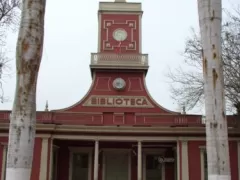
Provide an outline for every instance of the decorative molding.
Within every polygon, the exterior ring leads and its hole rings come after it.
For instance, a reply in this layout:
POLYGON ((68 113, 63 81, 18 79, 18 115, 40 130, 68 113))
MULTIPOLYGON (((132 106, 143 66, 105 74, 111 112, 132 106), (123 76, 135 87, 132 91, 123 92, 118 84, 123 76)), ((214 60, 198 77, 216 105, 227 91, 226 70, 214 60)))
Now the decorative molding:
POLYGON ((104 52, 102 53, 92 53, 91 56, 91 61, 90 68, 93 69, 124 69, 125 71, 130 69, 147 70, 149 66, 148 65, 148 54, 130 53, 125 53, 117 54, 113 52, 111 53, 104 52))
MULTIPOLYGON (((139 141, 146 142, 175 142, 180 140, 197 141, 203 141, 206 139, 203 137, 181 137, 163 136, 120 136, 122 135, 117 136, 111 135, 112 136, 106 135, 83 135, 53 135, 54 140, 55 139, 74 140, 94 141, 96 140, 101 141, 112 141, 121 142, 119 141, 128 142, 135 142, 139 141)), ((237 138, 233 140, 240 140, 240 138, 237 138)))
POLYGON ((130 14, 131 12, 135 14, 137 13, 142 14, 142 4, 140 3, 133 3, 127 2, 129 3, 124 2, 120 3, 119 1, 118 3, 112 2, 100 2, 99 5, 99 10, 101 13, 105 13, 109 12, 112 13, 114 12, 120 14, 118 13, 130 14))
POLYGON ((143 87, 142 83, 141 78, 137 77, 131 77, 133 78, 128 78, 129 84, 129 86, 128 91, 143 91, 144 90, 143 87), (139 83, 139 89, 137 90, 138 89, 134 90, 133 90, 132 85, 133 81, 137 81, 135 80, 139 81, 136 83, 139 83))
POLYGON ((111 91, 110 86, 111 77, 98 77, 97 76, 95 85, 94 90, 99 91, 111 91), (101 85, 103 80, 104 81, 107 80, 107 83, 104 87, 106 88, 102 89, 98 87, 100 83, 101 85))
POLYGON ((121 48, 125 48, 127 51, 130 50, 137 50, 136 46, 137 44, 136 40, 134 40, 134 31, 136 31, 137 24, 136 20, 126 20, 124 23, 120 22, 116 22, 116 20, 103 20, 103 28, 106 32, 106 40, 105 38, 104 40, 102 36, 103 41, 103 50, 114 50, 114 48, 118 47, 118 43, 119 44, 116 40, 114 40, 114 44, 111 44, 110 39, 112 35, 113 34, 109 32, 114 32, 115 29, 121 28, 128 32, 130 31, 130 35, 128 35, 127 39, 121 42, 121 48), (116 28, 112 29, 112 25, 116 28), (119 27, 115 27, 117 25, 121 26, 119 27), (130 42, 130 43, 127 42, 131 41, 130 42), (131 44, 131 46, 128 45, 131 44))
POLYGON ((126 124, 125 123, 125 118, 124 113, 114 113, 113 116, 113 124, 122 125, 126 124))

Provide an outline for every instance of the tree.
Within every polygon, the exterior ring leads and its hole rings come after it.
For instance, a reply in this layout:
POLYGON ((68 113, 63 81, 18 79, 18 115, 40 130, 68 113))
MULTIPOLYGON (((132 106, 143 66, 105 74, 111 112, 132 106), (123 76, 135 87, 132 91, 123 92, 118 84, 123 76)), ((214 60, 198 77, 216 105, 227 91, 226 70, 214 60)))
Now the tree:
MULTIPOLYGON (((192 68, 189 70, 184 70, 181 67, 175 70, 174 72, 170 70, 167 76, 172 82, 171 89, 172 96, 177 102, 183 106, 185 106, 188 110, 203 104, 204 94, 204 82, 202 74, 202 44, 200 40, 200 37, 196 31, 192 28, 192 33, 190 37, 186 40, 185 50, 183 54, 185 64, 192 68)), ((235 10, 235 13, 231 13, 225 10, 226 19, 222 26, 222 31, 221 35, 223 67, 224 77, 224 84, 227 109, 230 113, 235 111, 240 116, 240 70, 239 72, 240 64, 240 10, 235 10)))
POLYGON ((14 102, 10 119, 9 135, 7 159, 6 180, 30 180, 33 155, 33 151, 35 139, 36 113, 36 88, 39 68, 40 66, 42 55, 44 32, 45 0, 23 0, 22 4, 21 21, 20 25, 16 51, 16 75, 17 73, 15 96, 14 102))
POLYGON ((10 61, 6 54, 6 50, 3 47, 5 46, 6 34, 7 30, 10 29, 15 30, 16 27, 18 27, 19 18, 19 14, 20 0, 0 0, 0 45, 1 49, 0 56, 0 101, 3 102, 4 102, 5 99, 2 84, 4 78, 5 72, 3 76, 3 72, 7 71, 10 67, 9 63, 10 61))
POLYGON ((5 76, 7 76, 7 73, 6 75, 7 70, 10 70, 10 64, 9 66, 10 59, 9 59, 7 55, 6 57, 6 53, 5 51, 1 51, 0 54, 0 102, 2 103, 7 100, 5 96, 4 95, 3 85, 2 83, 5 76), (4 75, 3 73, 4 70, 4 75))
POLYGON ((226 117, 224 90, 224 84, 222 62, 221 30, 222 20, 222 4, 221 0, 198 0, 198 9, 200 30, 202 46, 202 53, 201 55, 202 59, 204 86, 205 107, 206 117, 206 144, 207 150, 208 172, 208 180, 231 180, 229 157, 228 134, 228 128, 227 124, 226 117))

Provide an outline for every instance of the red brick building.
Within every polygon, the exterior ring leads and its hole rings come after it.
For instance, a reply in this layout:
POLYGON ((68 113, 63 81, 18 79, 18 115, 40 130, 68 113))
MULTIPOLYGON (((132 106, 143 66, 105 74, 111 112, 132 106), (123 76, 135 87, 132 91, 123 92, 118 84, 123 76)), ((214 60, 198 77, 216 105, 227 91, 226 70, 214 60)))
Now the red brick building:
MULTIPOLYGON (((140 3, 127 3, 122 0, 114 2, 100 2, 98 16, 99 22, 99 30, 98 49, 97 53, 92 53, 90 65, 92 77, 92 84, 88 92, 79 102, 67 108, 59 110, 37 112, 37 130, 31 180, 38 180, 206 180, 205 128, 201 116, 184 114, 167 110, 155 102, 148 92, 145 81, 148 69, 148 54, 142 54, 142 9, 140 3)), ((228 116, 230 157, 232 180, 240 180, 240 141, 237 117, 228 116)), ((9 117, 10 111, 0 111, 0 179, 4 180, 5 174, 6 150, 8 135, 9 117)))

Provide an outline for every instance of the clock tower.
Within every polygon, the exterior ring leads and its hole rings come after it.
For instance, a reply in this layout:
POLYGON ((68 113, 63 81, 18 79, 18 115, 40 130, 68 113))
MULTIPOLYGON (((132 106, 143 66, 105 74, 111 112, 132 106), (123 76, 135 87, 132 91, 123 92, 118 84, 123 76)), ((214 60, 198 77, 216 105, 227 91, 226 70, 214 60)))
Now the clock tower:
POLYGON ((97 69, 130 69, 134 70, 135 69, 147 71, 148 67, 148 54, 142 54, 142 28, 141 24, 143 11, 142 10, 141 3, 131 3, 124 0, 115 0, 115 2, 99 2, 98 21, 99 24, 98 29, 98 53, 92 53, 91 60, 91 66, 92 73, 97 69))
POLYGON ((106 118, 106 124, 111 122, 117 123, 117 118, 122 123, 129 121, 134 122, 135 113, 170 113, 170 111, 157 104, 148 92, 145 81, 145 77, 149 68, 148 63, 148 55, 142 53, 142 17, 143 13, 141 3, 126 2, 125 0, 116 0, 113 2, 99 2, 98 19, 98 48, 97 52, 91 54, 91 59, 90 66, 92 77, 92 84, 88 92, 81 101, 70 107, 64 110, 79 112, 88 112, 100 113, 103 119, 106 118))

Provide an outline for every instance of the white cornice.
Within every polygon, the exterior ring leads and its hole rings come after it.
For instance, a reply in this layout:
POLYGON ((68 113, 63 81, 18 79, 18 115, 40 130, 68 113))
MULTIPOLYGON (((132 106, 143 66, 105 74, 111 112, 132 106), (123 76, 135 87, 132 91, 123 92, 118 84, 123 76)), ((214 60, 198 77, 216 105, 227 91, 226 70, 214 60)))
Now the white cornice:
MULTIPOLYGON (((53 133, 69 132, 88 133, 117 133, 121 134, 128 133, 140 134, 138 133, 145 134, 155 133, 160 134, 190 134, 188 135, 195 134, 204 135, 205 133, 205 128, 203 127, 169 127, 165 126, 151 127, 146 127, 126 126, 95 126, 75 125, 65 125, 45 124, 37 124, 37 131, 45 131, 53 133)), ((231 135, 240 134, 240 131, 237 129, 229 129, 229 134, 231 135)), ((1 124, 0 130, 8 130, 9 126, 9 124, 5 123, 7 124, 1 124)))
POLYGON ((100 2, 99 5, 99 11, 105 11, 122 12, 140 12, 142 11, 142 7, 141 3, 134 3, 118 2, 100 2))

